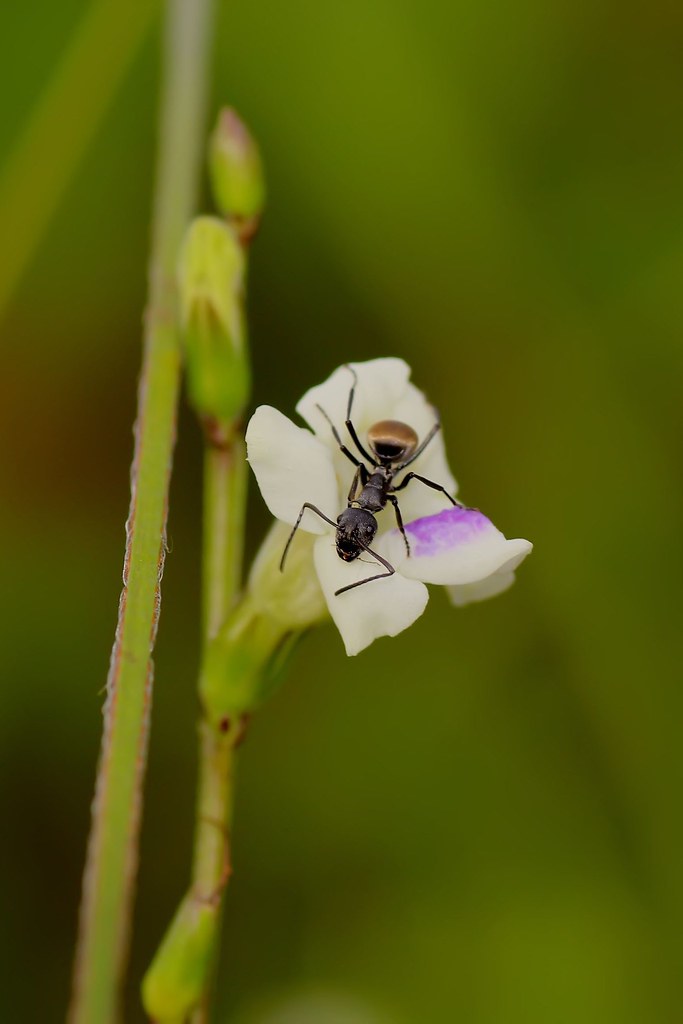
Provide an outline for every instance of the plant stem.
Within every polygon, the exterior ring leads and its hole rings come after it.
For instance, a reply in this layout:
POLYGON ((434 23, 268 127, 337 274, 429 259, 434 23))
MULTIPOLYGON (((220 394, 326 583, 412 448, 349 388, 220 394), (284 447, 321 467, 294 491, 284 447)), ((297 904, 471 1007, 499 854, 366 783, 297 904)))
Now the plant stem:
POLYGON ((246 448, 241 438, 234 435, 232 439, 213 436, 205 443, 204 476, 203 594, 203 636, 205 646, 214 638, 227 616, 238 592, 241 579, 244 524, 247 478, 246 448))
MULTIPOLYGON (((235 601, 241 582, 242 556, 247 479, 246 449, 243 441, 236 437, 226 443, 214 443, 207 433, 205 452, 203 581, 204 652, 216 635, 235 601)), ((235 749, 237 733, 231 728, 222 734, 204 717, 199 730, 199 770, 192 879, 192 891, 197 899, 212 901, 216 915, 215 943, 212 955, 214 966, 217 960, 222 910, 222 894, 231 873, 230 833, 234 795, 235 749)), ((211 971, 207 971, 207 981, 201 1001, 190 1017, 193 1024, 205 1024, 209 1018, 211 971)))
POLYGON ((126 962, 133 895, 152 687, 151 653, 156 635, 164 557, 169 477, 174 443, 180 372, 180 347, 177 327, 175 269, 179 246, 195 200, 204 119, 206 71, 212 0, 170 0, 168 5, 157 183, 149 274, 149 295, 137 415, 135 452, 131 474, 131 498, 124 565, 124 583, 107 685, 103 735, 83 885, 72 1002, 69 1014, 70 1024, 109 1024, 117 1018, 119 986, 126 962))
POLYGON ((199 1000, 190 1017, 191 1024, 205 1024, 209 1021, 211 990, 218 957, 223 905, 223 894, 231 873, 231 855, 230 834, 234 798, 235 746, 233 738, 220 735, 204 720, 200 725, 199 770, 194 854, 192 872, 192 893, 195 900, 210 904, 214 918, 211 947, 208 951, 208 960, 205 971, 203 990, 199 1000))
MULTIPOLYGON (((238 437, 221 439, 219 443, 207 436, 205 451, 203 573, 204 653, 226 618, 237 596, 241 579, 243 536, 246 497, 247 467, 244 442, 238 437)), ((235 730, 227 728, 223 733, 205 719, 200 723, 199 771, 192 881, 193 892, 202 900, 218 900, 230 870, 228 833, 232 809, 235 730)))

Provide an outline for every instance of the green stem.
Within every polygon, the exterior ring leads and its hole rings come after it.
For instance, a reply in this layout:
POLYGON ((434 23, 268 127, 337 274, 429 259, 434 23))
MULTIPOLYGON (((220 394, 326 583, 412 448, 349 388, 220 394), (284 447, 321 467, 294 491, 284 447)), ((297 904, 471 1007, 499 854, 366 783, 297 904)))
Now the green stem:
MULTIPOLYGON (((231 442, 216 444, 207 439, 205 451, 203 581, 204 648, 205 654, 231 609, 240 587, 247 483, 246 449, 243 440, 235 438, 231 442)), ((198 784, 192 881, 192 892, 201 900, 209 900, 215 908, 216 921, 213 948, 210 953, 214 968, 217 960, 223 902, 222 894, 231 874, 230 835, 234 798, 235 738, 238 734, 231 730, 221 733, 205 717, 200 725, 198 784)), ((192 1024, 204 1024, 209 1020, 211 971, 207 970, 206 981, 200 1002, 191 1017, 192 1024)))
POLYGON ((169 476, 174 440, 180 369, 180 348, 177 328, 175 270, 179 246, 195 200, 204 116, 206 71, 212 0, 170 0, 168 7, 159 160, 149 276, 149 294, 140 389, 124 569, 124 584, 107 686, 102 743, 83 887, 70 1024, 109 1024, 117 1018, 119 984, 125 967, 135 875, 152 683, 151 653, 156 633, 164 555, 169 476))
MULTIPOLYGON (((231 873, 230 834, 234 790, 235 750, 243 731, 244 715, 210 715, 204 702, 199 732, 198 777, 194 849, 191 883, 143 980, 143 1002, 149 1015, 160 1024, 174 1024, 190 1017, 194 1023, 208 1020, 212 970, 216 965, 224 891, 231 873)), ((232 431, 205 422, 205 463, 203 555, 204 575, 203 603, 204 641, 200 679, 204 677, 216 637, 242 608, 232 611, 240 584, 244 514, 246 495, 246 464, 244 442, 232 431)), ((218 670, 217 690, 234 685, 235 674, 218 670)))
POLYGON ((236 748, 243 735, 247 716, 258 706, 266 693, 264 683, 272 685, 298 634, 258 610, 248 595, 232 608, 212 642, 205 647, 200 678, 203 717, 200 727, 199 775, 192 882, 171 922, 143 980, 143 1004, 155 1024, 182 1024, 191 1018, 192 1024, 204 1024, 209 1020, 211 979, 217 958, 224 890, 230 875, 230 839, 236 748))
POLYGON ((241 578, 247 475, 246 449, 242 439, 217 437, 214 433, 205 446, 204 473, 203 608, 203 633, 205 646, 214 638, 230 610, 239 589, 241 578))
POLYGON ((190 1016, 191 1024, 204 1024, 209 1021, 211 992, 218 957, 223 905, 223 894, 232 870, 230 835, 234 799, 235 745, 231 738, 221 736, 206 722, 202 722, 200 728, 199 771, 195 833, 195 845, 192 875, 192 891, 194 900, 211 905, 213 919, 210 941, 207 946, 205 967, 198 1001, 190 1016))

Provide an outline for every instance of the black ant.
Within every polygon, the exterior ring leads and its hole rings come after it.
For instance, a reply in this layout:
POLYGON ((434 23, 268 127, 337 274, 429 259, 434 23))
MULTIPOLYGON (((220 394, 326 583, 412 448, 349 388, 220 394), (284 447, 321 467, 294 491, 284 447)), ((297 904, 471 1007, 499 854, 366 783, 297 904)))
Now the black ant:
POLYGON ((387 570, 343 587, 335 592, 335 597, 374 580, 394 575, 395 569, 391 564, 370 547, 379 527, 375 515, 386 507, 387 501, 393 505, 397 523, 409 556, 410 548, 395 492, 403 490, 413 478, 444 494, 454 506, 463 507, 439 484, 411 471, 403 479, 397 486, 393 484, 394 477, 418 458, 440 429, 441 423, 437 420, 422 442, 418 444, 418 436, 412 427, 397 420, 383 420, 372 425, 368 432, 368 444, 372 455, 361 444, 351 418, 351 414, 358 378, 355 370, 347 364, 353 378, 348 400, 345 425, 356 447, 364 459, 373 466, 371 471, 345 446, 335 426, 321 405, 316 406, 329 424, 340 450, 356 467, 347 500, 347 507, 334 522, 312 503, 304 503, 289 537, 280 562, 280 571, 284 570, 287 553, 306 509, 310 509, 336 530, 336 549, 340 558, 349 562, 357 559, 363 551, 373 556, 387 570))

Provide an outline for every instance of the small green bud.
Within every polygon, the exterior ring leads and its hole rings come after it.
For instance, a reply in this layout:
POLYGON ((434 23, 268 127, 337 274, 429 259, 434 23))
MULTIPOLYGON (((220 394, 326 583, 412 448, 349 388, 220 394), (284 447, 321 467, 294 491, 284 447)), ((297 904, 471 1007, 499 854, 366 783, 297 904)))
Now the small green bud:
POLYGON ((180 257, 179 278, 182 324, 188 376, 188 391, 191 404, 202 419, 217 422, 227 430, 240 415, 248 400, 250 388, 250 376, 246 347, 243 303, 244 253, 232 229, 217 218, 205 216, 195 219, 188 230, 180 257))
POLYGON ((235 607, 206 651, 199 681, 199 693, 205 716, 211 725, 225 731, 227 723, 236 723, 255 710, 261 702, 263 677, 287 637, 289 631, 277 621, 260 613, 254 606, 250 599, 246 598, 235 607))
POLYGON ((247 240, 256 231, 265 201, 265 185, 262 162, 259 149, 248 129, 233 109, 228 107, 221 110, 209 145, 209 165, 215 203, 222 215, 231 220, 237 221, 245 229, 239 234, 247 240))
POLYGON ((210 902, 202 902, 189 893, 182 901, 158 951, 143 980, 142 987, 143 1005, 150 1018, 159 1024, 182 1024, 201 998, 212 963, 212 955, 218 927, 217 907, 210 902))
POLYGON ((279 568, 283 550, 292 529, 289 525, 276 521, 263 541, 250 572, 245 598, 235 607, 206 651, 199 683, 200 696, 206 717, 213 727, 225 729, 225 724, 238 722, 257 708, 275 688, 282 674, 280 670, 300 634, 330 615, 313 564, 313 546, 318 537, 301 531, 288 554, 286 573, 279 568))

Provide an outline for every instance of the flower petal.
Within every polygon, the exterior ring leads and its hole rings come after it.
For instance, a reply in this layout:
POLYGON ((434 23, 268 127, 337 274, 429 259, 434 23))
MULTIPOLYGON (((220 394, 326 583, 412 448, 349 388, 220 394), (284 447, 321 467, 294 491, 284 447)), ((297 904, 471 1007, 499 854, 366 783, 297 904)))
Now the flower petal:
POLYGON ((495 573, 511 573, 532 549, 531 543, 522 539, 508 540, 479 510, 451 507, 437 514, 408 523, 405 530, 412 550, 408 558, 403 540, 397 528, 382 539, 380 551, 406 577, 429 583, 454 585, 475 583, 486 579, 495 573))
MULTIPOLYGON (((350 364, 356 372, 357 382, 352 411, 352 419, 360 439, 364 444, 366 431, 375 422, 393 416, 393 409, 405 391, 411 369, 403 360, 396 358, 380 358, 364 362, 350 364)), ((344 442, 358 455, 345 427, 348 400, 353 381, 353 376, 346 365, 335 370, 325 382, 308 390, 296 406, 297 411, 323 440, 336 448, 329 424, 317 408, 318 404, 324 409, 339 432, 344 442)))
MULTIPOLYGON (((246 430, 247 456, 266 504, 275 517, 289 524, 294 524, 305 502, 313 504, 334 521, 339 513, 339 493, 330 450, 308 431, 299 427, 277 410, 269 406, 259 406, 251 419, 246 430)), ((330 526, 308 509, 301 522, 301 529, 320 534, 330 530, 330 526)))
POLYGON ((473 583, 450 586, 446 588, 451 603, 456 607, 460 607, 496 596, 508 590, 515 581, 515 571, 504 571, 495 573, 483 580, 473 583))
POLYGON ((353 562, 345 562, 339 557, 331 537, 321 537, 315 542, 314 553, 315 565, 328 608, 344 642, 347 655, 355 655, 381 636, 394 636, 412 624, 423 612, 428 600, 428 590, 422 583, 407 579, 398 573, 369 583, 337 596, 334 592, 342 587, 382 571, 383 567, 368 555, 353 562))

